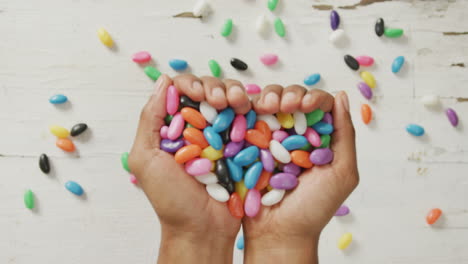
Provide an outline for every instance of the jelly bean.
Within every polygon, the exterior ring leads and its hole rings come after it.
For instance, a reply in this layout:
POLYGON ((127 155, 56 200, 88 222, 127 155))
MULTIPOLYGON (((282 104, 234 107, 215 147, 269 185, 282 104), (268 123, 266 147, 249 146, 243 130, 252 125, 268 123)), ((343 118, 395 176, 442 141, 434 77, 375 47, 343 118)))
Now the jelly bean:
POLYGON ((72 193, 78 196, 81 196, 84 192, 81 186, 77 183, 73 181, 69 181, 65 183, 65 188, 72 193))
POLYGON ((344 58, 344 60, 347 65, 350 69, 355 70, 355 71, 359 69, 359 64, 357 60, 353 57, 350 55, 345 55, 344 58))
POLYGON ((295 175, 288 173, 280 173, 273 175, 270 179, 270 185, 275 189, 289 190, 294 188, 297 186, 298 182, 297 178, 295 175))
POLYGON ((301 150, 295 150, 291 152, 291 162, 303 168, 312 168, 314 164, 310 161, 309 156, 309 152, 301 150))
POLYGON ((233 22, 232 19, 227 19, 224 24, 221 30, 221 34, 223 37, 227 37, 231 34, 233 26, 233 22))
POLYGON ((231 178, 234 182, 238 182, 242 180, 243 176, 243 172, 242 167, 233 162, 231 159, 226 159, 226 163, 229 171, 229 174, 231 178))
POLYGON ((287 132, 289 136, 292 135, 297 135, 297 134, 294 128, 292 128, 284 130, 287 132))
POLYGON ((391 38, 397 38, 402 36, 404 32, 404 30, 399 28, 385 28, 384 33, 385 36, 391 38))
MULTIPOLYGON (((266 115, 259 115, 257 116, 257 120, 261 120, 266 122, 270 128, 271 131, 275 131, 280 129, 282 127, 275 116, 268 114, 264 114, 266 115)), ((249 126, 248 127, 249 129, 249 126)))
POLYGON ((187 96, 186 95, 182 95, 181 97, 180 95, 180 105, 182 105, 184 107, 190 107, 195 109, 198 110, 200 109, 200 103, 194 101, 187 96))
POLYGON ((321 134, 320 139, 322 143, 323 144, 319 147, 322 148, 328 148, 330 144, 331 139, 330 135, 322 135, 321 134))
POLYGON ((421 103, 426 106, 429 107, 433 107, 439 105, 440 103, 439 97, 436 95, 426 95, 421 98, 421 103))
POLYGON ((251 189, 254 188, 260 176, 263 169, 263 164, 260 162, 256 162, 251 166, 249 167, 244 176, 244 183, 247 189, 251 189))
POLYGON ((324 116, 324 112, 320 109, 317 109, 309 113, 304 114, 306 115, 307 122, 307 126, 311 126, 317 123, 321 120, 322 120, 324 116))
POLYGON ((225 159, 220 159, 216 161, 215 169, 215 173, 218 179, 218 182, 226 184, 227 183, 230 181, 229 169, 225 159))
POLYGON ((268 186, 269 182, 270 177, 271 179, 272 172, 270 172, 263 170, 254 188, 260 191, 264 189, 268 186))
POLYGON ((149 52, 145 51, 141 51, 134 54, 133 53, 132 60, 135 62, 140 64, 142 63, 146 63, 150 61, 152 57, 151 56, 149 52))
POLYGON ((55 136, 59 138, 67 138, 70 134, 70 133, 66 128, 59 126, 54 125, 49 127, 50 132, 55 136))
POLYGON ((358 56, 355 58, 357 62, 358 62, 360 66, 372 66, 374 62, 374 59, 372 57, 363 55, 362 56, 358 56))
POLYGON ((109 33, 103 28, 102 27, 98 29, 97 33, 100 40, 104 45, 108 47, 112 47, 113 45, 113 40, 109 33))
POLYGON ((242 150, 235 156, 233 160, 237 165, 241 166, 245 166, 249 165, 255 161, 258 157, 259 155, 259 151, 258 147, 254 146, 250 146, 242 150))
POLYGON ((58 138, 56 142, 56 146, 67 152, 71 152, 75 151, 75 146, 71 140, 67 138, 58 138))
POLYGON ((231 66, 238 70, 243 71, 247 70, 248 69, 248 65, 243 61, 239 59, 235 58, 232 58, 230 62, 231 66))
POLYGON ((305 114, 299 111, 296 111, 293 116, 294 118, 294 128, 297 134, 302 135, 306 132, 307 126, 307 120, 305 114))
POLYGON ((270 128, 266 122, 261 120, 260 120, 256 122, 254 128, 259 131, 259 132, 263 134, 267 141, 270 141, 272 137, 272 134, 270 128))
POLYGON ((435 223, 440 217, 442 214, 442 213, 441 209, 437 208, 434 208, 427 214, 426 219, 427 224, 431 225, 435 223))
POLYGON ((161 76, 161 72, 154 67, 152 66, 146 66, 144 69, 145 74, 151 79, 154 81, 155 81, 161 76))
POLYGON ((50 165, 48 156, 45 154, 41 154, 39 158, 39 166, 42 172, 46 174, 48 174, 50 171, 50 165))
POLYGON ((279 142, 281 142, 290 135, 286 132, 281 130, 278 130, 274 132, 273 131, 272 138, 275 140, 279 142))
POLYGON ((349 214, 350 210, 349 209, 346 205, 341 205, 343 206, 340 206, 338 210, 335 212, 334 216, 344 216, 348 214, 349 214))
POLYGON ((319 73, 314 73, 316 74, 312 74, 306 77, 303 82, 304 82, 305 85, 310 85, 308 86, 314 85, 318 83, 320 81, 321 77, 319 73))
POLYGON ((164 119, 166 125, 169 126, 173 118, 173 115, 166 115, 164 119))
POLYGON ((274 11, 276 8, 278 4, 279 0, 268 0, 268 1, 267 5, 269 10, 272 11, 274 11))
POLYGON ((249 217, 255 217, 259 211, 260 210, 261 200, 261 195, 259 191, 255 189, 249 189, 247 193, 244 204, 245 215, 249 217))
POLYGON ((266 149, 261 149, 260 152, 260 160, 262 161, 263 165, 265 171, 269 172, 273 172, 273 171, 275 167, 275 163, 272 155, 270 151, 266 149))
POLYGON ((359 82, 357 86, 359 90, 364 97, 369 100, 372 99, 373 93, 371 88, 364 82, 359 82))
POLYGON ((188 161, 185 165, 185 170, 189 175, 196 176, 205 175, 209 173, 211 168, 212 163, 210 160, 203 158, 192 158, 192 159, 188 161))
POLYGON ((364 71, 360 73, 360 75, 364 82, 371 88, 375 88, 376 84, 376 82, 373 75, 370 72, 364 71))
POLYGON ((371 122, 372 118, 372 110, 368 104, 363 104, 361 107, 361 115, 362 119, 365 124, 369 124, 371 122))
POLYGON ((80 123, 73 126, 70 131, 70 135, 73 137, 77 136, 81 134, 85 131, 86 131, 88 127, 87 124, 83 123, 80 123))
POLYGON ((286 150, 290 151, 293 150, 298 149, 302 147, 307 144, 308 141, 307 140, 304 136, 298 135, 292 135, 283 140, 282 144, 286 150))
POLYGON ((456 112, 451 108, 447 108, 445 112, 448 119, 452 126, 457 127, 459 122, 458 116, 456 112))
POLYGON ((280 112, 276 114, 278 121, 281 125, 283 127, 288 129, 293 127, 294 125, 294 119, 292 115, 288 113, 282 113, 280 112))
POLYGON ((33 209, 35 205, 34 193, 30 190, 27 190, 24 194, 24 203, 27 209, 33 209))
POLYGON ((352 234, 350 233, 346 233, 342 235, 338 242, 338 248, 342 250, 346 249, 350 244, 352 241, 352 234))
POLYGON ((318 165, 324 165, 329 163, 333 160, 334 154, 332 150, 328 148, 321 148, 313 150, 310 155, 310 160, 313 164, 318 165))
POLYGON ((244 145, 244 141, 240 141, 242 142, 230 142, 225 146, 224 151, 224 156, 230 158, 228 157, 233 157, 242 149, 244 145))
POLYGON ((343 40, 345 36, 344 31, 343 29, 337 29, 331 33, 329 37, 329 41, 334 44, 338 44, 339 43, 343 40))
POLYGON ((183 137, 192 144, 195 144, 199 146, 203 149, 204 149, 209 146, 209 145, 201 131, 195 128, 186 128, 183 132, 183 137))
POLYGON ((218 114, 215 120, 213 121, 212 126, 215 132, 219 133, 220 132, 224 131, 230 126, 234 119, 235 115, 235 114, 232 108, 226 108, 218 114))
POLYGON ((228 177, 228 182, 224 183, 222 182, 218 183, 227 190, 230 195, 235 192, 235 182, 233 181, 229 178, 228 177))
POLYGON ((290 154, 282 144, 275 140, 271 140, 270 143, 270 151, 274 158, 280 162, 283 163, 289 163, 291 160, 290 154))
POLYGON ((187 69, 188 65, 187 61, 179 59, 172 59, 169 61, 169 65, 173 70, 178 71, 182 71, 186 69, 187 69))
POLYGON ((247 129, 253 129, 256 122, 257 118, 256 112, 252 110, 250 110, 246 115, 247 129))
POLYGON ((218 181, 218 180, 215 174, 211 172, 209 172, 207 173, 202 175, 194 176, 197 181, 206 185, 209 184, 217 183, 218 181))
POLYGON ((213 123, 216 118, 218 114, 215 108, 210 105, 205 101, 204 101, 200 103, 200 113, 204 116, 205 120, 209 122, 209 123, 213 123))
POLYGON ((198 17, 206 15, 210 9, 209 2, 206 0, 199 0, 195 5, 192 12, 195 17, 198 17))
POLYGON ((423 136, 425 132, 424 128, 421 126, 414 124, 408 124, 406 128, 407 132, 415 136, 423 136))
POLYGON ((403 56, 399 56, 394 59, 394 60, 391 67, 393 73, 398 73, 401 69, 404 64, 405 60, 403 56))
POLYGON ((338 13, 334 10, 332 10, 330 16, 330 23, 332 30, 336 30, 339 26, 340 22, 340 17, 338 13))
POLYGON ((307 144, 298 150, 303 150, 309 152, 312 150, 312 145, 309 143, 307 144))
POLYGON ((216 150, 211 146, 209 146, 205 148, 201 151, 200 157, 209 159, 210 160, 215 161, 221 159, 223 156, 223 150, 216 150))
POLYGON ((333 133, 334 130, 333 125, 326 123, 321 121, 317 123, 312 126, 313 129, 320 134, 329 134, 333 133))
POLYGON ((235 193, 232 193, 228 202, 228 208, 232 216, 233 216, 236 218, 240 219, 244 216, 243 203, 242 199, 240 198, 239 194, 235 193))
POLYGON ((286 191, 284 190, 278 189, 274 189, 264 194, 261 200, 261 204, 265 206, 270 206, 274 205, 278 203, 282 200, 284 196, 286 191))
POLYGON ((121 154, 121 159, 120 157, 122 167, 128 172, 130 172, 130 170, 128 162, 129 154, 128 152, 125 152, 121 154))
POLYGON ((278 36, 283 37, 285 36, 286 32, 284 24, 282 20, 279 17, 275 19, 274 24, 275 32, 276 32, 278 36))
POLYGON ((384 34, 385 27, 383 18, 378 18, 380 19, 377 19, 375 26, 375 31, 376 35, 380 37, 381 36, 384 34))
POLYGON ((177 111, 179 107, 179 104, 180 100, 178 92, 175 86, 174 85, 170 85, 167 90, 166 97, 166 110, 169 115, 174 115, 177 111))
POLYGON ((242 180, 240 181, 235 183, 235 188, 236 194, 237 192, 243 201, 244 201, 248 190, 245 186, 244 181, 242 180))
POLYGON ((247 126, 247 122, 245 117, 242 115, 237 115, 234 120, 232 124, 232 128, 230 133, 230 137, 233 142, 239 142, 243 140, 245 136, 247 126))
POLYGON ((276 64, 278 60, 278 56, 275 54, 267 53, 269 54, 265 54, 260 57, 260 60, 264 65, 269 66, 276 64))
POLYGON ((137 183, 138 185, 138 181, 135 175, 131 174, 130 177, 130 182, 136 185, 137 183))
POLYGON ((68 98, 64 95, 60 94, 56 94, 49 98, 49 102, 52 104, 62 104, 68 101, 68 98))
POLYGON ((260 86, 259 86, 255 84, 246 84, 244 85, 246 90, 247 94, 258 94, 262 91, 261 90, 260 86))
POLYGON ((221 73, 221 69, 217 61, 213 60, 209 60, 208 64, 211 72, 214 77, 220 77, 221 73))
POLYGON ((167 134, 168 138, 172 140, 175 140, 180 137, 183 131, 185 123, 183 118, 181 114, 180 113, 176 113, 178 114, 175 114, 169 126, 167 134))
POLYGON ((181 109, 180 113, 185 121, 190 124, 196 128, 200 129, 204 129, 207 125, 206 121, 201 113, 197 111, 197 110, 190 107, 185 107, 181 109))
POLYGON ((333 125, 333 116, 328 112, 326 113, 325 114, 322 120, 323 122, 333 125))
POLYGON ((217 201, 221 202, 225 202, 229 200, 230 196, 228 192, 224 187, 219 184, 215 184, 207 184, 206 186, 206 190, 211 197, 217 201))
POLYGON ((269 147, 269 142, 263 134, 259 131, 255 129, 251 129, 247 131, 245 136, 245 140, 251 144, 260 148, 264 149, 269 147))
POLYGON ((262 36, 266 33, 268 25, 268 22, 265 15, 261 14, 262 15, 259 15, 255 23, 255 28, 257 33, 261 36, 262 36))
POLYGON ((244 238, 245 237, 241 236, 237 239, 236 245, 237 249, 242 250, 244 249, 244 238))
POLYGON ((192 145, 194 144, 186 146, 185 146, 181 148, 175 153, 174 158, 177 163, 182 164, 187 162, 195 158, 200 156, 202 149, 197 145, 192 145))
POLYGON ((285 173, 294 174, 292 175, 298 176, 301 172, 301 168, 297 165, 293 163, 287 163, 289 164, 285 164, 282 168, 282 171, 285 173))

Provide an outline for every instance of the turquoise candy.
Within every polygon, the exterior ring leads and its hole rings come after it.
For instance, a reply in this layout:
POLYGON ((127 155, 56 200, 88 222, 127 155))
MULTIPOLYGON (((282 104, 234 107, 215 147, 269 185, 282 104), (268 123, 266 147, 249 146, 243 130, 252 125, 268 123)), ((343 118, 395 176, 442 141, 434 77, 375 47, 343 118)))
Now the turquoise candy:
POLYGON ((415 124, 408 124, 406 128, 407 132, 415 136, 420 136, 424 135, 425 131, 423 127, 415 124))
POLYGON ((394 73, 398 73, 401 69, 405 61, 405 60, 403 56, 399 56, 395 58, 392 64, 392 72, 394 73))
POLYGON ((299 149, 307 145, 308 141, 304 136, 298 135, 292 135, 283 140, 281 143, 288 151, 299 149))
POLYGON ((320 74, 316 73, 317 74, 313 74, 308 76, 304 79, 304 83, 305 85, 309 85, 309 86, 317 84, 320 80, 321 78, 320 74))
POLYGON ((246 114, 247 128, 248 129, 253 129, 256 122, 256 120, 257 116, 255 111, 251 110, 246 114))
POLYGON ((311 127, 318 133, 322 135, 328 135, 332 133, 333 133, 334 129, 332 125, 324 122, 322 120, 311 127))
POLYGON ((205 138, 212 147, 217 150, 221 150, 223 145, 222 138, 210 125, 203 130, 203 134, 205 138))
POLYGON ((65 185, 66 189, 70 191, 72 193, 78 196, 81 196, 84 192, 81 186, 77 183, 73 181, 69 181, 65 183, 65 185))
POLYGON ((243 172, 242 167, 233 162, 231 159, 226 159, 227 163, 228 171, 229 169, 229 174, 231 178, 234 182, 238 182, 242 180, 243 176, 243 172))
POLYGON ((252 163, 257 159, 259 155, 259 151, 258 147, 254 146, 249 146, 251 147, 246 148, 241 151, 235 156, 233 160, 234 162, 235 163, 240 166, 246 166, 252 163))
POLYGON ((258 161, 259 162, 256 162, 251 166, 249 168, 246 172, 244 178, 244 183, 246 188, 249 189, 253 189, 255 186, 261 174, 263 167, 263 166, 262 162, 258 161))
POLYGON ((49 98, 49 102, 52 104, 62 104, 68 101, 68 98, 64 95, 60 94, 56 94, 49 98))
POLYGON ((241 236, 237 239, 236 245, 237 249, 242 250, 244 249, 244 238, 245 237, 241 236))
POLYGON ((177 71, 181 71, 185 70, 188 66, 188 65, 187 61, 179 59, 173 59, 169 61, 169 66, 173 69, 177 71))
POLYGON ((212 126, 215 132, 219 133, 224 131, 230 126, 233 121, 235 114, 232 108, 227 108, 223 110, 223 111, 219 113, 213 122, 212 126))

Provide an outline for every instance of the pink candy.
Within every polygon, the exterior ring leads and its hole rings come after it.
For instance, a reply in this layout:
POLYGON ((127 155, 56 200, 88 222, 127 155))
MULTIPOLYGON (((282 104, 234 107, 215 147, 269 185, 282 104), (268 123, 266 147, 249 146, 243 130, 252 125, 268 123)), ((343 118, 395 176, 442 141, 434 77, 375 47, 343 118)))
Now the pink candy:
POLYGON ((322 143, 321 144, 321 139, 319 135, 314 129, 309 127, 306 131, 304 135, 311 145, 315 147, 320 147, 322 143))
POLYGON ((185 164, 185 169, 187 173, 193 176, 198 176, 203 175, 209 173, 211 169, 212 163, 209 159, 203 158, 197 158, 199 159, 194 159, 190 161, 185 164))
POLYGON ((278 56, 274 54, 265 54, 260 57, 260 61, 265 65, 270 66, 276 64, 278 60, 278 56))
POLYGON ((237 115, 234 120, 232 126, 231 132, 230 135, 231 141, 235 142, 239 142, 243 140, 244 139, 247 128, 247 124, 246 119, 243 115, 237 115))
POLYGON ((374 59, 372 57, 368 56, 359 56, 355 58, 358 62, 360 66, 369 66, 373 65, 374 61, 374 59))
POLYGON ((176 113, 178 109, 179 105, 179 95, 175 86, 172 85, 168 87, 168 88, 166 96, 166 109, 168 114, 172 115, 176 113))
POLYGON ((255 189, 250 189, 246 195, 244 205, 245 214, 250 217, 255 217, 259 211, 260 209, 261 199, 261 195, 259 191, 255 189))
POLYGON ((249 94, 257 94, 261 92, 261 89, 258 85, 254 84, 245 84, 246 92, 249 94))
POLYGON ((132 174, 130 176, 130 182, 134 184, 137 184, 138 182, 136 177, 132 174))
POLYGON ((272 132, 272 138, 277 141, 281 143, 284 139, 288 137, 290 135, 285 131, 279 130, 272 132))
POLYGON ((181 114, 179 113, 177 113, 173 118, 168 129, 167 133, 167 137, 171 140, 175 140, 180 137, 184 128, 185 123, 183 118, 181 114))
POLYGON ((169 127, 168 126, 164 126, 160 129, 160 133, 161 139, 167 139, 168 137, 168 131, 169 127))
POLYGON ((136 53, 132 56, 132 60, 137 63, 145 63, 150 61, 151 59, 151 54, 145 51, 141 51, 136 53))

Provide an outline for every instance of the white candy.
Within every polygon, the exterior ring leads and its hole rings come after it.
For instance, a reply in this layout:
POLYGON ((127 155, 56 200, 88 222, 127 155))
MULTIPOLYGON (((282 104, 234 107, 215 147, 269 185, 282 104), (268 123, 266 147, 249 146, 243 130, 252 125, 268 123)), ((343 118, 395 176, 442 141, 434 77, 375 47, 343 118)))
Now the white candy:
POLYGON ((294 118, 294 128, 297 134, 299 135, 303 135, 305 132, 307 128, 307 122, 305 114, 299 111, 296 111, 293 116, 294 118))
POLYGON ((257 116, 257 120, 261 120, 265 121, 268 125, 271 131, 275 131, 280 129, 281 127, 280 123, 279 122, 276 117, 272 115, 267 114, 265 115, 259 115, 257 116))
POLYGON ((291 160, 290 154, 283 145, 279 142, 275 140, 271 140, 269 146, 270 151, 274 158, 280 162, 285 164, 290 162, 291 160))
POLYGON ((200 103, 200 112, 203 116, 209 123, 213 123, 213 122, 217 116, 217 110, 205 101, 204 101, 200 103))
POLYGON ((209 12, 210 8, 208 1, 204 0, 199 0, 195 5, 193 9, 193 15, 196 16, 203 16, 207 14, 209 12))
POLYGON ((421 98, 421 103, 426 106, 432 107, 440 104, 440 101, 438 96, 436 95, 426 95, 421 98))
POLYGON ((342 29, 337 29, 332 32, 329 37, 329 41, 333 43, 334 44, 336 44, 342 40, 344 36, 344 30, 342 29))
POLYGON ((209 184, 217 183, 218 181, 216 175, 214 173, 210 172, 211 173, 203 174, 205 175, 194 176, 198 181, 206 185, 209 184))
POLYGON ((230 196, 229 195, 228 191, 223 187, 221 185, 214 183, 216 184, 210 184, 206 185, 206 189, 209 195, 214 199, 220 202, 224 202, 228 201, 230 196))
POLYGON ((257 19, 255 24, 256 30, 259 35, 264 35, 268 26, 268 22, 265 15, 261 14, 257 19))
POLYGON ((275 189, 272 190, 262 196, 261 201, 262 205, 267 206, 271 206, 278 203, 279 202, 283 199, 285 192, 285 190, 275 189))

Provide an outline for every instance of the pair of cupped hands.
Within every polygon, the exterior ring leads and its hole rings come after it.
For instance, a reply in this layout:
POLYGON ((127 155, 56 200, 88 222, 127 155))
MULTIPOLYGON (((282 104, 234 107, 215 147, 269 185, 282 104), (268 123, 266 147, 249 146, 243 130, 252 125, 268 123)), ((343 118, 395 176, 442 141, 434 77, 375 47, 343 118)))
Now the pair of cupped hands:
POLYGON ((245 242, 244 263, 318 263, 317 250, 319 238, 322 230, 340 206, 358 184, 359 179, 357 167, 355 143, 355 134, 349 111, 349 103, 346 93, 340 91, 335 97, 321 90, 308 90, 298 85, 292 85, 285 88, 279 85, 267 85, 261 93, 250 100, 240 82, 235 80, 222 80, 211 77, 201 77, 185 74, 171 78, 164 74, 157 80, 154 90, 149 100, 142 110, 136 136, 129 158, 129 165, 157 214, 161 225, 161 240, 158 263, 231 263, 236 236, 242 224, 245 242), (234 218, 230 213, 225 202, 221 203, 211 198, 205 190, 205 186, 186 173, 183 167, 175 162, 173 156, 161 150, 159 146, 161 140, 159 131, 164 124, 166 113, 166 92, 169 85, 174 85, 180 93, 186 95, 195 101, 206 101, 218 110, 231 106, 237 114, 245 114, 253 108, 258 114, 273 114, 279 112, 292 113, 296 111, 309 112, 319 109, 333 114, 335 132, 332 135, 331 149, 334 153, 334 159, 332 163, 307 170, 298 176, 299 182, 298 186, 287 194, 279 204, 269 207, 262 207, 258 215, 253 218, 245 217, 241 219, 234 218))

